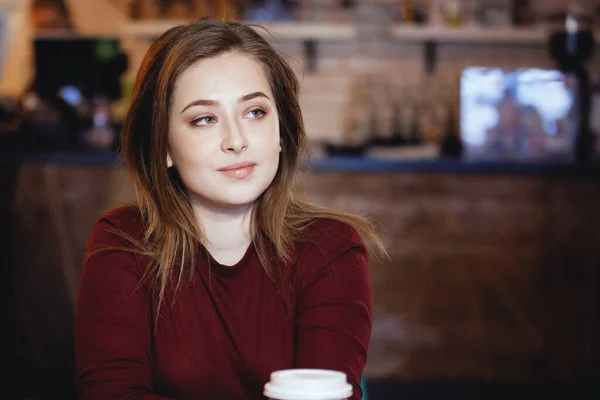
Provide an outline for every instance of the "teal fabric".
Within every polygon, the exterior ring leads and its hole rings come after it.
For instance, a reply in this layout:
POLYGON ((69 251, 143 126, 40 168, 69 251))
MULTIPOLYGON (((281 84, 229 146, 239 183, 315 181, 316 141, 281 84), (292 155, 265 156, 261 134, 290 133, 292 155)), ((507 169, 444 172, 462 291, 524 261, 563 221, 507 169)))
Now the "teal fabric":
POLYGON ((366 382, 365 376, 363 375, 361 379, 361 386, 363 394, 362 399, 363 400, 368 400, 368 396, 366 382))

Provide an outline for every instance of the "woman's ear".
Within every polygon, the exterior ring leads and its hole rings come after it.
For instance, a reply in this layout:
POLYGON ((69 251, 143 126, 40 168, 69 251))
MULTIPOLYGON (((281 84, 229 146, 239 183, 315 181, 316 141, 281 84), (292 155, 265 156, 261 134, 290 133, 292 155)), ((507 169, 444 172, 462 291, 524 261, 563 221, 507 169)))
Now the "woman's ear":
POLYGON ((173 162, 171 157, 169 153, 167 153, 167 157, 166 161, 167 165, 167 168, 171 168, 173 166, 173 162))

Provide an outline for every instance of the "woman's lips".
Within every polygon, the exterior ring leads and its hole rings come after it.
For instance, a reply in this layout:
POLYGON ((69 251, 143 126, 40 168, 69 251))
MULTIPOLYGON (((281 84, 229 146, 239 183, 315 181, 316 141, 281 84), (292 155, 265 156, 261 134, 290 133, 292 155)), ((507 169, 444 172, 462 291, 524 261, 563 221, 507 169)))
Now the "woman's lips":
POLYGON ((234 179, 244 179, 250 176, 253 172, 254 168, 256 164, 254 163, 241 163, 237 164, 234 164, 220 169, 218 170, 228 177, 234 179))

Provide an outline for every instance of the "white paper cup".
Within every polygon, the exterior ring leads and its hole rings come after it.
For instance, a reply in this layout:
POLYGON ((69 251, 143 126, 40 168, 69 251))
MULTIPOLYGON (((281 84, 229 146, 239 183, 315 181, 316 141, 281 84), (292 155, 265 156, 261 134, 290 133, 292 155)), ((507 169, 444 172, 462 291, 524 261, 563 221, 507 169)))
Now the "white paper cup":
POLYGON ((274 400, 344 400, 349 398, 353 395, 352 387, 347 381, 347 377, 345 373, 336 371, 317 369, 292 369, 273 372, 270 376, 270 382, 265 384, 263 394, 268 398, 274 400))

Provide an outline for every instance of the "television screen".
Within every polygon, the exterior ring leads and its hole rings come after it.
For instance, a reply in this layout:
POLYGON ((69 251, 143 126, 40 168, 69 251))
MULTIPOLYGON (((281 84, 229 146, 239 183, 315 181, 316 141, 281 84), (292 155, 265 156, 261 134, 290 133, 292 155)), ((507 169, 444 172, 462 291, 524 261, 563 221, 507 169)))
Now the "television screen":
POLYGON ((499 68, 469 67, 463 71, 460 83, 460 128, 465 159, 488 160, 512 160, 556 162, 572 161, 579 122, 576 78, 556 70, 529 68, 508 70, 499 68))

